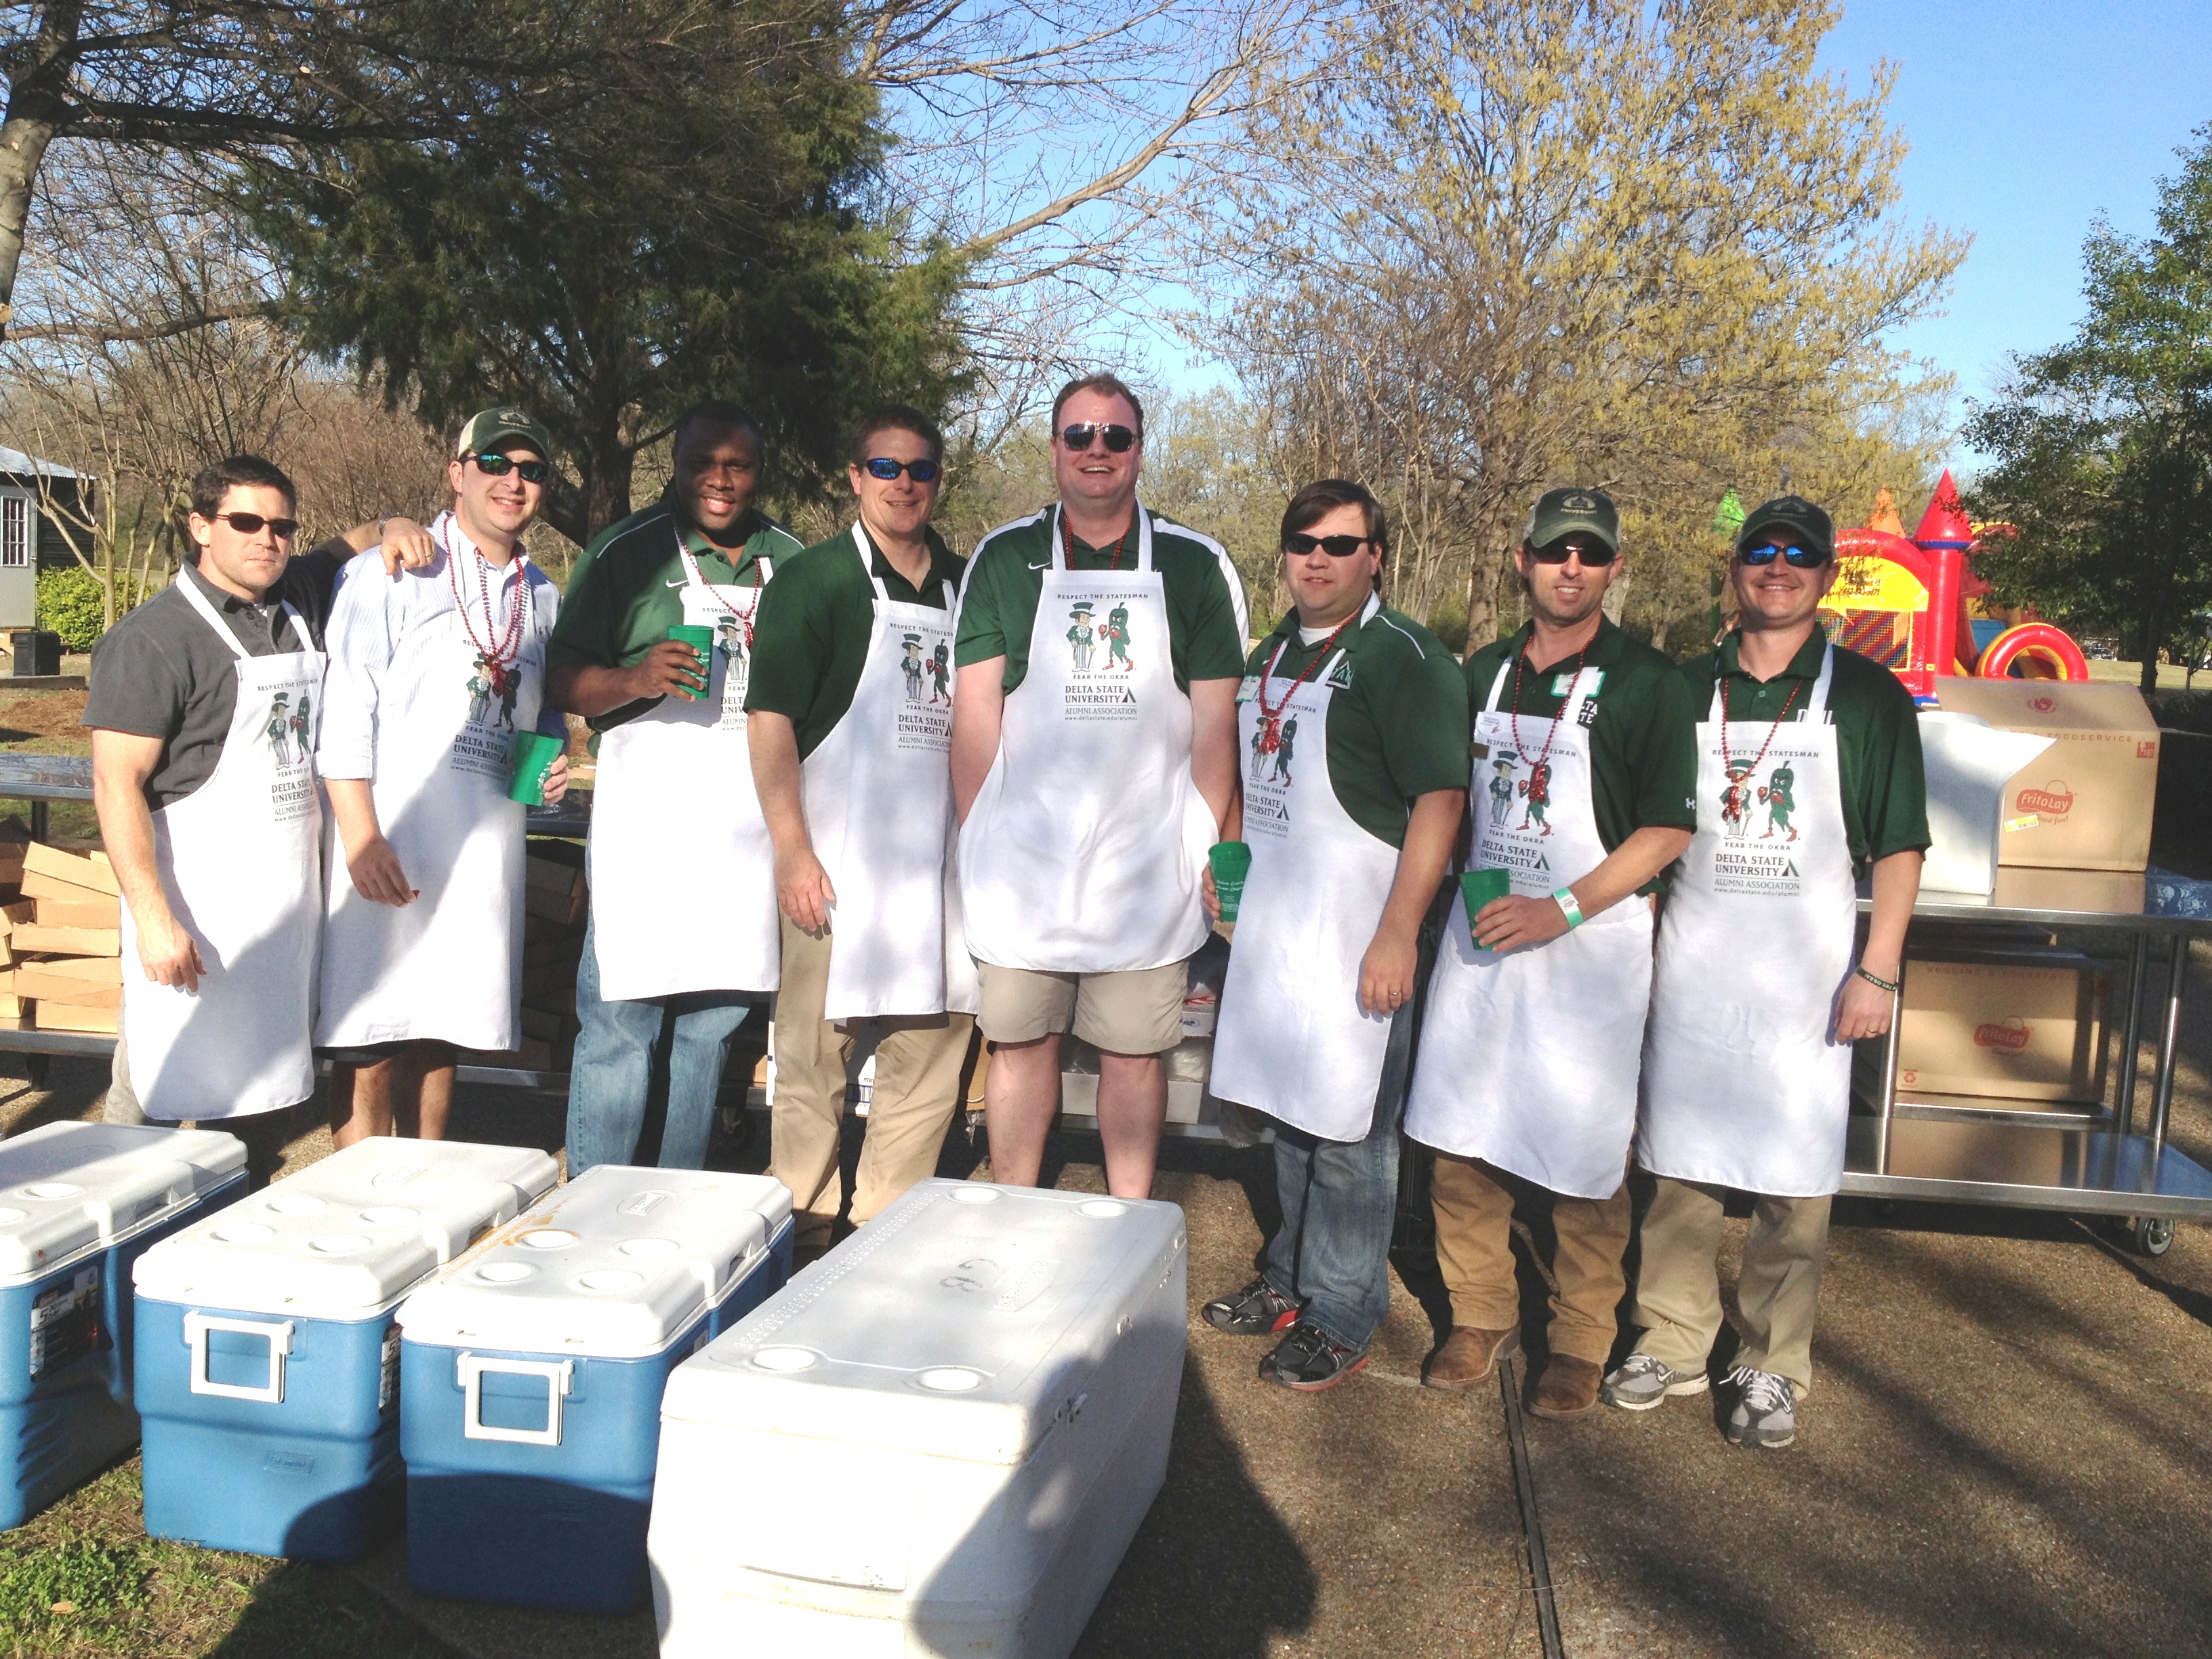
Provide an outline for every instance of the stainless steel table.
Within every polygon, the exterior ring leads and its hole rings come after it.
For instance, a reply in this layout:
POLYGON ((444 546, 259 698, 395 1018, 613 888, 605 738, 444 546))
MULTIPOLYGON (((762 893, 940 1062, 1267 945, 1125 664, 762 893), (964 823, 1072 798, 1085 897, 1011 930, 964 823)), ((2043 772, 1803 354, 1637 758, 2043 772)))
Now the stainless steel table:
POLYGON ((1850 1122, 1842 1192, 1863 1196, 1977 1203, 2133 1218, 2139 1249, 2161 1250, 2175 1220, 2212 1221, 2212 1173, 2167 1144, 2180 1013, 2191 939, 2212 935, 2212 885, 2156 871, 2136 874, 2002 868, 1994 894, 1984 896, 1923 890, 1915 909, 1915 932, 1929 922, 1954 925, 1964 938, 1978 928, 2027 927, 2111 938, 2124 950, 2126 988, 2118 1016, 2120 1045, 2112 1101, 2069 1112, 2029 1103, 1899 1100, 1898 1085, 1899 1021, 1883 1046, 1879 1088, 1850 1122), (2148 1112, 2139 1115, 2139 1064, 2146 990, 2154 987, 2154 966, 2164 969, 2155 1004, 2155 1053, 2148 1112))

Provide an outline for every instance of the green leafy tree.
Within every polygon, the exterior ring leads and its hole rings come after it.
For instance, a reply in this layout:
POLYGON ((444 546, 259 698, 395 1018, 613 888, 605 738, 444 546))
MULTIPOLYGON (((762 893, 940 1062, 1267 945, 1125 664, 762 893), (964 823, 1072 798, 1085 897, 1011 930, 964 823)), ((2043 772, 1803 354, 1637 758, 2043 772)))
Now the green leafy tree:
POLYGON ((573 27, 580 11, 607 44, 605 71, 551 107, 520 82, 480 88, 477 128, 461 142, 342 146, 313 170, 251 166, 239 198, 283 269, 311 349, 348 359, 440 427, 492 403, 520 403, 548 425, 567 473, 550 491, 548 521, 578 543, 629 510, 635 459, 689 403, 712 395, 744 403, 766 427, 769 488, 787 500, 839 475, 844 429, 860 407, 886 395, 939 405, 960 378, 957 332, 947 320, 960 270, 951 256, 894 252, 897 222, 877 192, 884 143, 874 89, 848 76, 836 11, 793 0, 701 8, 683 0, 587 0, 580 7, 546 4, 573 27))
POLYGON ((2154 690, 2158 654, 2191 630, 2191 618, 2212 602, 2212 126, 2199 129, 2179 175, 2160 181, 2155 234, 2142 239, 2119 235, 2101 221, 2085 245, 2087 315, 2072 338, 2051 351, 2017 359, 2007 396, 1974 410, 1966 430, 1973 444, 1995 458, 1968 499, 1977 516, 2007 520, 2014 528, 2002 554, 1982 568, 2002 600, 2032 603, 2084 631, 2117 631, 2142 665, 2142 689, 2154 690))

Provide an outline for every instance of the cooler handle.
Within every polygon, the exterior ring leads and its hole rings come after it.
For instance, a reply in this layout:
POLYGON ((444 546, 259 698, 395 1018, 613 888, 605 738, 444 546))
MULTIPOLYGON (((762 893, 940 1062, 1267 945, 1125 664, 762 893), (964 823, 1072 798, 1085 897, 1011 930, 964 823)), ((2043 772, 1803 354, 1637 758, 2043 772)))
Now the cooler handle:
POLYGON ((294 1322, 247 1320, 210 1316, 192 1310, 185 1314, 183 1322, 185 1340, 191 1351, 190 1386, 191 1393, 268 1403, 283 1402, 286 1366, 295 1330, 294 1322), (209 1376, 208 1332, 220 1331, 267 1338, 269 1344, 269 1382, 264 1387, 216 1382, 209 1376))
POLYGON ((574 1361, 527 1361, 485 1358, 464 1351, 458 1358, 459 1379, 464 1393, 464 1434, 465 1438, 551 1446, 560 1445, 562 1434, 562 1400, 571 1391, 574 1361), (547 1426, 543 1430, 509 1428, 485 1424, 482 1419, 482 1377, 489 1373, 543 1377, 548 1383, 547 1426))

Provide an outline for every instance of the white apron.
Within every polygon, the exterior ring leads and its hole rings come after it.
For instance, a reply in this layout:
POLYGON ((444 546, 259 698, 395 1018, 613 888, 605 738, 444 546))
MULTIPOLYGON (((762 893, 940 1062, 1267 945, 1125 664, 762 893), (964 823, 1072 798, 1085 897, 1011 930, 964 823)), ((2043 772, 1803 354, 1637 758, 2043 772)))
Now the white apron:
POLYGON ((324 1048, 431 1040, 496 1053, 518 1047, 526 850, 526 807, 508 798, 518 738, 536 729, 541 710, 549 617, 537 617, 526 557, 520 550, 505 569, 490 567, 447 513, 433 526, 441 552, 436 565, 399 580, 441 581, 459 595, 457 605, 400 641, 380 687, 373 796, 379 823, 418 897, 402 908, 374 902, 359 895, 332 830, 317 1042, 324 1048))
MULTIPOLYGON (((1633 894, 1551 941, 1497 953, 1475 945, 1463 902, 1455 903, 1431 979, 1406 1121, 1407 1134, 1433 1148, 1481 1159, 1563 1194, 1601 1200, 1619 1190, 1635 1124, 1638 1066, 1652 967, 1652 915, 1647 899, 1633 894)), ((1474 768, 1469 792, 1476 848, 1469 867, 1508 869, 1514 895, 1547 897, 1595 869, 1607 855, 1595 818, 1589 736, 1605 672, 1584 666, 1569 686, 1548 758, 1540 750, 1551 720, 1522 716, 1519 738, 1537 752, 1522 754, 1510 715, 1497 711, 1516 661, 1504 663, 1475 724, 1474 768)))
POLYGON ((1218 825, 1190 775, 1193 720, 1190 702, 1173 678, 1164 578, 1153 568, 1152 522, 1139 505, 1137 568, 1128 572, 1067 569, 1060 509, 1053 510, 1051 565, 1044 570, 1024 679, 1006 700, 1000 750, 959 836, 958 866, 968 949, 982 963, 1046 971, 1092 973, 1151 969, 1187 960, 1210 931, 1200 897, 1200 877, 1218 825))
POLYGON ((950 610, 893 600, 872 572, 870 543, 857 522, 851 536, 874 591, 872 631, 859 681, 847 712, 802 764, 802 796, 810 838, 837 895, 823 1017, 833 1021, 975 1011, 975 972, 961 941, 957 908, 947 928, 948 858, 953 827, 949 763, 954 618, 950 610), (949 973, 956 955, 965 972, 949 973))
MULTIPOLYGON (((1392 1017, 1364 1013, 1358 1002, 1361 968, 1395 878, 1400 854, 1346 813, 1332 786, 1325 733, 1334 689, 1327 683, 1346 654, 1340 647, 1313 679, 1288 693, 1271 744, 1254 680, 1241 694, 1238 752, 1251 757, 1244 781, 1244 837, 1253 850, 1220 1003, 1209 1090, 1218 1098, 1243 1104, 1310 1133, 1343 1143, 1365 1139, 1372 1125, 1392 1017)), ((1381 607, 1371 599, 1365 616, 1381 607)))
POLYGON ((744 708, 755 617, 773 562, 757 559, 758 586, 709 584, 672 519, 686 580, 682 597, 684 623, 716 629, 708 692, 699 701, 675 696, 601 736, 586 860, 600 995, 606 1000, 635 1000, 697 992, 769 992, 780 983, 780 935, 772 843, 752 779, 744 708))
MULTIPOLYGON (((1773 1196, 1832 1194, 1840 1188, 1850 1103, 1850 1045, 1831 1039, 1833 1008, 1853 965, 1856 922, 1856 886, 1841 802, 1837 734, 1826 708, 1835 652, 1830 646, 1804 712, 1776 729, 1758 773, 1732 781, 1723 764, 1718 686, 1707 721, 1698 726, 1698 830, 1672 880, 1660 932, 1636 1158, 1651 1173, 1773 1196)), ((1742 770, 1767 741, 1768 721, 1729 722, 1728 749, 1742 770)))
MULTIPOLYGON (((250 656, 193 580, 179 577, 179 589, 238 659, 235 713, 214 774, 193 793, 153 813, 156 869, 173 917, 197 942, 205 971, 193 994, 145 980, 128 904, 122 906, 122 1018, 131 1085, 149 1119, 203 1123, 287 1107, 309 1097, 316 1081, 310 1042, 316 957, 321 919, 320 805, 313 764, 326 656, 311 648, 266 657, 250 656)), ((303 647, 309 639, 298 613, 287 603, 283 617, 303 647)))

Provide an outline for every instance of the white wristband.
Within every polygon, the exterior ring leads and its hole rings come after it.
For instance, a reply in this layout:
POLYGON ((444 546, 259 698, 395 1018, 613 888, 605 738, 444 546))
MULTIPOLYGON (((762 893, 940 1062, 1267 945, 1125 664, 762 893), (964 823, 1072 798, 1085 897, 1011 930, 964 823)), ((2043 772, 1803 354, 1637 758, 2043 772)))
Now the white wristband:
POLYGON ((1571 887, 1562 887, 1553 895, 1565 915, 1570 931, 1582 924, 1583 917, 1577 901, 1571 887))

